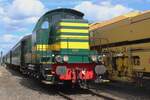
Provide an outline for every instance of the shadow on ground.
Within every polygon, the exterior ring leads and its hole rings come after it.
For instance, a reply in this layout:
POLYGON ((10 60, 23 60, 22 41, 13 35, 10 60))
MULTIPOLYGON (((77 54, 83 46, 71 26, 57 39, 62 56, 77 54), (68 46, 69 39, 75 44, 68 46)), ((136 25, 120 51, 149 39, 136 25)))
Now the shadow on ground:
MULTIPOLYGON (((120 93, 120 94, 124 94, 132 96, 133 98, 128 97, 124 97, 127 98, 128 100, 132 100, 135 96, 135 98, 139 98, 138 99, 139 100, 150 100, 150 87, 149 87, 150 85, 148 85, 144 87, 138 87, 134 85, 136 84, 132 84, 120 82, 112 82, 106 85, 107 84, 96 84, 95 87, 97 87, 97 90, 102 90, 109 93, 113 94, 119 97, 120 97, 124 98, 123 97, 122 95, 119 96, 118 94, 120 93), (147 99, 144 99, 145 98, 147 99)), ((136 99, 133 100, 138 100, 136 99)))

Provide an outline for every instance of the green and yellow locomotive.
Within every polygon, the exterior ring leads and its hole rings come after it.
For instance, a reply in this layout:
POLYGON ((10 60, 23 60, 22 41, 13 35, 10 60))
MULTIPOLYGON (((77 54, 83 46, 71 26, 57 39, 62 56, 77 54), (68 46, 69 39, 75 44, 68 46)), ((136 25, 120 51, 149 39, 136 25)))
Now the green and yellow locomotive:
POLYGON ((20 69, 24 74, 28 74, 33 76, 42 80, 42 82, 49 84, 57 84, 65 82, 76 83, 83 81, 87 81, 94 80, 97 73, 98 74, 104 74, 106 70, 104 66, 101 66, 101 61, 102 60, 98 59, 98 55, 96 51, 91 51, 89 45, 89 25, 87 20, 83 19, 84 14, 75 10, 63 8, 62 9, 58 9, 50 11, 45 14, 40 18, 35 27, 32 34, 23 38, 9 53, 10 53, 10 59, 11 64, 18 65, 20 69))

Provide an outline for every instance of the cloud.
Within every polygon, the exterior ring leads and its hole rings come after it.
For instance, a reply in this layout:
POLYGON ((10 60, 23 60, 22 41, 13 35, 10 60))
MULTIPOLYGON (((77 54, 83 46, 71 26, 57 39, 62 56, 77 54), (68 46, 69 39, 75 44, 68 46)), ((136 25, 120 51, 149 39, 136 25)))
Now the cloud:
POLYGON ((84 13, 85 13, 85 18, 91 21, 100 21, 107 20, 111 18, 115 17, 128 12, 132 11, 134 9, 126 7, 120 4, 117 4, 113 5, 110 1, 106 1, 100 2, 97 4, 93 3, 89 1, 83 1, 82 3, 74 7, 74 9, 81 11, 84 13))
POLYGON ((12 48, 17 42, 18 41, 23 37, 21 36, 10 34, 2 34, 0 38, 1 42, 0 40, 0 51, 4 51, 4 53, 8 52, 10 48, 12 48), (9 49, 8 50, 8 48, 9 48, 9 49))
POLYGON ((13 43, 17 38, 18 40, 19 36, 10 34, 3 34, 0 38, 1 41, 5 43, 9 42, 10 44, 11 40, 13 43))
POLYGON ((21 31, 27 29, 29 25, 34 24, 36 23, 39 18, 46 10, 46 8, 43 3, 39 0, 13 0, 12 3, 7 6, 2 8, 1 6, 0 11, 0 17, 3 19, 0 19, 0 20, 4 25, 7 31, 8 30, 17 31, 21 31), (5 8, 5 12, 4 10, 5 8))
MULTIPOLYGON (((31 27, 36 23, 40 16, 41 17, 47 10, 47 9, 44 5, 40 0, 12 0, 12 2, 8 2, 4 4, 4 2, 3 1, 0 5, 0 27, 4 29, 1 30, 0 36, 1 34, 0 41, 0 51, 2 50, 6 53, 8 50, 9 49, 13 47, 23 36, 21 35, 25 35, 25 32, 30 32, 32 31, 31 27), (5 33, 9 33, 11 34, 3 34, 5 33), (19 33, 20 35, 20 36, 16 34, 19 33), (3 31, 4 33, 2 33, 3 31)), ((1 0, 0 1, 1 3, 1 0)))
POLYGON ((38 0, 14 0, 10 6, 9 9, 8 13, 10 17, 11 15, 11 18, 18 19, 23 19, 28 17, 39 16, 45 11, 45 8, 43 4, 38 0))
POLYGON ((3 15, 4 13, 4 12, 3 8, 0 8, 0 15, 3 15))
POLYGON ((4 18, 3 17, 5 14, 4 10, 1 6, 0 9, 0 18, 4 18))
POLYGON ((37 21, 39 17, 29 17, 22 19, 13 19, 9 17, 5 16, 7 17, 3 18, 3 22, 5 23, 6 29, 6 30, 17 31, 22 31, 22 33, 24 29, 25 31, 29 26, 30 25, 31 25, 37 22, 37 21))

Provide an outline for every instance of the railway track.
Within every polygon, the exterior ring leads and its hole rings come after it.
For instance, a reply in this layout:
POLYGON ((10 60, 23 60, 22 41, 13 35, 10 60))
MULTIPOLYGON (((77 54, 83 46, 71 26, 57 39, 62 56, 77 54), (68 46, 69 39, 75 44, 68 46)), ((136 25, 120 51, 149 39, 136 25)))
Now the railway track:
MULTIPOLYGON (((90 91, 90 94, 88 96, 86 95, 87 97, 85 97, 86 100, 96 99, 96 100, 119 100, 108 96, 106 96, 90 91), (90 98, 87 98, 87 97, 90 97, 90 98)), ((79 100, 82 99, 83 100, 84 98, 82 98, 82 95, 73 97, 72 96, 65 94, 63 92, 58 92, 59 96, 63 97, 64 99, 66 99, 66 100, 77 100, 78 98, 79 100), (81 98, 80 97, 81 97, 81 98)))
POLYGON ((89 89, 89 90, 91 94, 96 96, 100 98, 103 98, 105 100, 121 100, 121 98, 119 98, 110 94, 106 93, 99 93, 98 91, 91 89, 89 89))
POLYGON ((66 89, 56 89, 55 92, 64 99, 67 100, 92 100, 90 99, 99 100, 121 100, 121 98, 116 97, 110 94, 104 93, 100 93, 97 91, 93 89, 85 89, 82 88, 78 89, 74 89, 70 90, 66 89))
POLYGON ((61 92, 58 92, 58 95, 62 97, 67 100, 75 100, 73 98, 68 95, 61 92))

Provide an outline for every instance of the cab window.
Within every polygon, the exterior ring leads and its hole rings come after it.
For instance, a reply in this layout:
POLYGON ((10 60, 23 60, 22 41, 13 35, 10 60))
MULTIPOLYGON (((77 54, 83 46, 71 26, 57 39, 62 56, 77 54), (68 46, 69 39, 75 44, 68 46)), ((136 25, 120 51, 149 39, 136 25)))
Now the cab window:
POLYGON ((41 29, 48 29, 49 27, 49 22, 48 21, 44 21, 41 26, 41 29))

